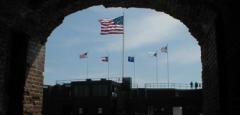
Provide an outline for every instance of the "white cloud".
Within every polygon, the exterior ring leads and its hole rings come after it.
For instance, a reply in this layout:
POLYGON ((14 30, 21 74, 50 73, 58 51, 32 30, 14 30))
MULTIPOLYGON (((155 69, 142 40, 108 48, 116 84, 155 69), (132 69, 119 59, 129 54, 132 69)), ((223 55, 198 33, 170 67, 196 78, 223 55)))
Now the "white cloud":
POLYGON ((87 9, 85 9, 91 12, 93 12, 99 14, 103 14, 107 12, 107 11, 111 11, 112 14, 116 14, 121 12, 124 10, 120 7, 114 7, 106 8, 102 5, 98 5, 100 6, 94 6, 87 9))
POLYGON ((81 45, 87 43, 87 41, 80 37, 76 36, 72 37, 70 37, 66 39, 67 38, 62 39, 61 43, 63 44, 60 46, 67 47, 71 47, 81 45))
MULTIPOLYGON (((181 27, 179 26, 183 26, 181 22, 164 13, 155 13, 148 16, 142 16, 130 18, 125 17, 127 18, 125 22, 125 46, 126 50, 130 50, 154 44, 155 43, 161 43, 166 41, 170 41, 178 38, 174 37, 172 36, 174 36, 179 32, 181 27)), ((117 51, 121 50, 122 43, 118 41, 114 41, 105 45, 107 46, 101 49, 101 50, 105 51, 107 49, 110 51, 117 51)))
POLYGON ((200 59, 201 61, 201 54, 200 47, 196 48, 196 47, 189 46, 185 46, 181 48, 178 48, 178 50, 174 50, 174 52, 169 52, 169 61, 174 64, 189 64, 199 62, 200 59))

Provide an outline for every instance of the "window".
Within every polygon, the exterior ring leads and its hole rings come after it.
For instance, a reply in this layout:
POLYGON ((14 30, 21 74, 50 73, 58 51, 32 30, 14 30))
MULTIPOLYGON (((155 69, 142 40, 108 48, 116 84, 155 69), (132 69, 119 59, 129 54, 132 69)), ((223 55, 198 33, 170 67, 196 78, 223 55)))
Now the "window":
POLYGON ((78 111, 79 114, 83 114, 83 108, 79 108, 78 111))
POLYGON ((98 114, 102 114, 103 112, 103 108, 98 108, 98 114))

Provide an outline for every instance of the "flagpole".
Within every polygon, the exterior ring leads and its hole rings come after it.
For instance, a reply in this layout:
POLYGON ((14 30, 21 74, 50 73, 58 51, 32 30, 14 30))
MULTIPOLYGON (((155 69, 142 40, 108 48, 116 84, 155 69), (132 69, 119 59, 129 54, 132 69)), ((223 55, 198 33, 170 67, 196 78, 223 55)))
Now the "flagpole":
POLYGON ((158 55, 157 53, 156 60, 156 82, 157 84, 155 85, 158 85, 158 55))
MULTIPOLYGON (((135 59, 134 59, 134 84, 136 85, 136 78, 135 78, 135 59)), ((135 57, 134 57, 135 58, 135 57)))
POLYGON ((124 10, 123 12, 123 33, 122 46, 122 79, 124 76, 124 48, 125 50, 124 45, 124 39, 125 35, 123 34, 125 34, 124 29, 124 10))
POLYGON ((87 80, 89 78, 88 73, 88 56, 87 58, 87 62, 86 66, 87 66, 86 70, 87 74, 87 80))
POLYGON ((107 64, 108 67, 108 81, 109 79, 109 54, 108 57, 108 63, 107 61, 108 65, 107 64))
MULTIPOLYGON (((168 54, 168 50, 167 51, 167 70, 168 82, 168 89, 169 87, 170 80, 169 77, 169 63, 168 54)), ((168 49, 168 44, 167 43, 167 47, 168 49)))

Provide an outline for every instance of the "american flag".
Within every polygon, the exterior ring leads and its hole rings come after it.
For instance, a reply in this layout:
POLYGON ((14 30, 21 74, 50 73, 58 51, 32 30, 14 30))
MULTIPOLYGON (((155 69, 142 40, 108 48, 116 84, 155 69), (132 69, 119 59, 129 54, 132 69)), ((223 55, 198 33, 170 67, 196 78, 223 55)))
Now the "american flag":
POLYGON ((124 34, 124 26, 123 24, 124 18, 125 17, 121 16, 113 19, 103 19, 99 20, 99 21, 101 25, 101 35, 114 34, 124 34))
POLYGON ((162 47, 161 50, 160 48, 161 52, 166 53, 168 53, 168 48, 167 47, 169 46, 164 46, 166 47, 162 47))
POLYGON ((86 52, 81 54, 80 55, 80 59, 85 58, 87 58, 87 54, 89 53, 86 52))

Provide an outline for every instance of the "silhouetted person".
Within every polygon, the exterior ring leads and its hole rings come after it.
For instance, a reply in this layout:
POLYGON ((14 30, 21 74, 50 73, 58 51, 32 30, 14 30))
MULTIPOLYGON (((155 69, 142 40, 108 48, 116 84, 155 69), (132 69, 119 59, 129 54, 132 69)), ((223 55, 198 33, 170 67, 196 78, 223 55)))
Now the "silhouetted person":
POLYGON ((191 90, 193 87, 193 82, 191 80, 190 84, 191 90))
POLYGON ((202 86, 200 82, 199 84, 199 88, 203 87, 202 86))
POLYGON ((196 81, 195 83, 195 89, 199 88, 198 87, 198 83, 196 81))

